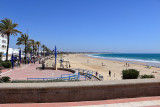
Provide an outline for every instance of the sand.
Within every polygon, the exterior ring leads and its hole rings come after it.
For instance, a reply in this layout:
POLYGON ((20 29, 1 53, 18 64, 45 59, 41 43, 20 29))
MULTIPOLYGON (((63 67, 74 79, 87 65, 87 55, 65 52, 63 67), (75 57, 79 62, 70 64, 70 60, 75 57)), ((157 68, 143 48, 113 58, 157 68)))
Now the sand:
MULTIPOLYGON (((147 66, 141 65, 138 63, 134 64, 130 64, 130 67, 123 66, 126 64, 125 62, 113 61, 97 58, 89 57, 83 54, 68 54, 70 55, 66 55, 60 56, 59 55, 58 60, 61 58, 59 57, 64 57, 62 58, 66 61, 69 61, 71 66, 71 68, 79 68, 86 69, 94 71, 96 71, 102 75, 104 76, 104 80, 120 80, 122 79, 121 74, 122 74, 122 70, 127 69, 138 69, 136 70, 140 71, 140 75, 145 74, 150 74, 148 75, 152 74, 155 75, 155 78, 160 78, 160 68, 158 68, 154 67, 150 68, 145 67, 147 66), (111 77, 109 77, 109 69, 111 72, 111 77), (104 66, 102 66, 102 61, 103 63, 104 66), (156 71, 157 73, 153 73, 154 70, 154 72, 156 71)), ((59 66, 59 61, 58 62, 58 68, 59 66)), ((65 63, 64 64, 65 66, 65 63)))

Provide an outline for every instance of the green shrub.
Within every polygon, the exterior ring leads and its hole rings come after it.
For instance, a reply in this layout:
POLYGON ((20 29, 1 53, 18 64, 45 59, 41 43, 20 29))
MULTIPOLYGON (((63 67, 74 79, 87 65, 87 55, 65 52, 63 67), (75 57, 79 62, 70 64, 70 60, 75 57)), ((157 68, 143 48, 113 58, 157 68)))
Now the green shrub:
POLYGON ((125 79, 137 79, 139 76, 139 71, 138 71, 134 69, 130 69, 126 70, 123 70, 122 73, 122 78, 125 79))
POLYGON ((0 67, 3 67, 2 62, 0 62, 0 67))
POLYGON ((9 82, 10 81, 10 77, 6 76, 5 76, 0 79, 4 82, 9 82))
POLYGON ((145 74, 140 76, 141 79, 148 78, 155 78, 155 76, 153 75, 147 75, 145 74))
POLYGON ((2 60, 0 58, 0 67, 4 66, 2 64, 2 60))
POLYGON ((3 61, 5 62, 2 62, 3 67, 6 68, 11 68, 11 62, 9 62, 3 61))

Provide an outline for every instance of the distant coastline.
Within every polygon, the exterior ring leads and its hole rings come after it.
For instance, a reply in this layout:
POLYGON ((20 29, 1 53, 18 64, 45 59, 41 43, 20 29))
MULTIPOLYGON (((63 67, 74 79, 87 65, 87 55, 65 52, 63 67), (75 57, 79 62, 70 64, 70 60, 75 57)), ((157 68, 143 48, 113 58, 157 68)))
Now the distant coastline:
POLYGON ((136 53, 136 54, 131 53, 127 54, 126 53, 124 54, 120 53, 122 54, 118 53, 108 53, 106 54, 87 54, 87 56, 92 57, 103 59, 115 61, 125 62, 135 64, 139 64, 149 66, 160 67, 160 54, 147 54, 149 53, 144 54, 140 54, 136 53))

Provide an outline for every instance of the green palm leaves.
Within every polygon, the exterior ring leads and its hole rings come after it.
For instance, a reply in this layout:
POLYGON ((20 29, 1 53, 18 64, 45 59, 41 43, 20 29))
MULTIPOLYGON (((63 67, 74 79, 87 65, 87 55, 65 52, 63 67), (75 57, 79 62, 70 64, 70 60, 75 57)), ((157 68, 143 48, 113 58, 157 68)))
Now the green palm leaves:
POLYGON ((19 30, 15 29, 18 25, 18 24, 12 22, 12 20, 7 18, 4 18, 4 19, 0 21, 0 32, 2 32, 2 33, 7 35, 8 42, 7 43, 6 57, 6 61, 8 61, 8 56, 9 42, 10 35, 12 35, 16 36, 18 34, 16 33, 21 33, 19 30))
MULTIPOLYGON (((18 38, 17 41, 16 45, 24 45, 25 47, 25 59, 27 56, 27 47, 28 35, 25 33, 20 35, 22 36, 18 38)), ((26 61, 25 62, 26 64, 26 61)))

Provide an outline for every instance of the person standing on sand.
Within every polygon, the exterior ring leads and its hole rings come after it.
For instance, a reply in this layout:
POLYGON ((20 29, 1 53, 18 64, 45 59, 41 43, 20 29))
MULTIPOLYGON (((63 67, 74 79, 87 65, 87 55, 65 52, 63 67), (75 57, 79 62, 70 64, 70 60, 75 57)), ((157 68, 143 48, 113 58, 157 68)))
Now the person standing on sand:
POLYGON ((111 78, 111 71, 109 69, 109 75, 111 78))
POLYGON ((96 77, 98 75, 97 71, 96 73, 96 77))

